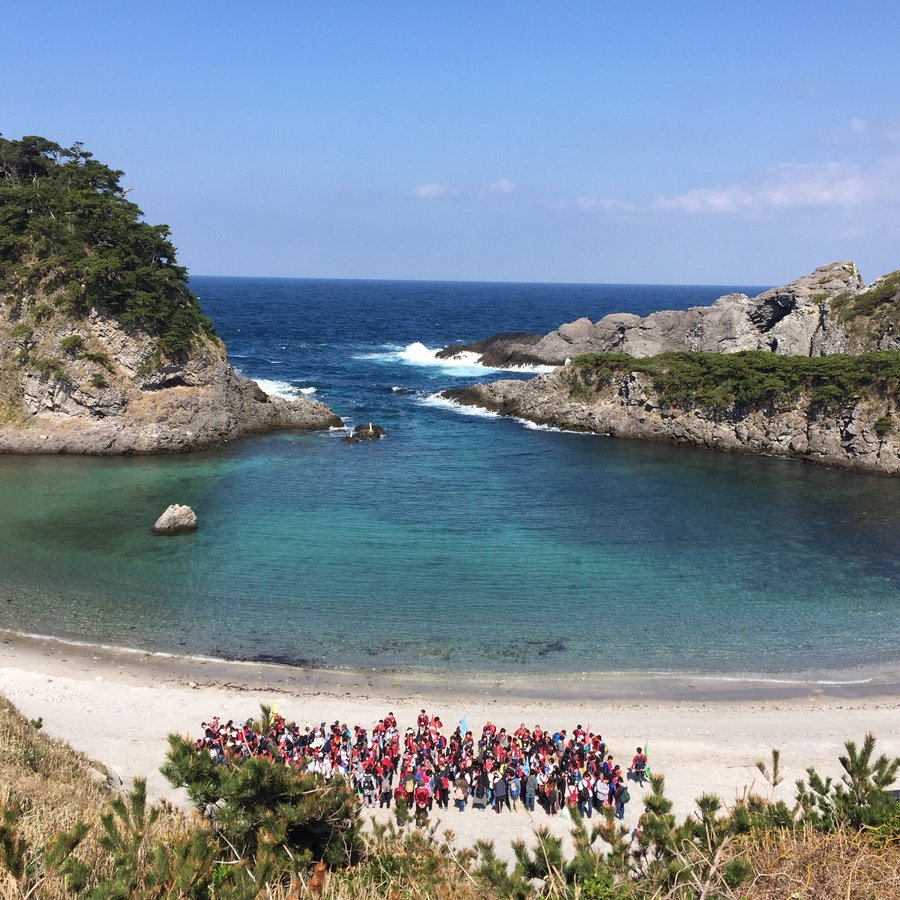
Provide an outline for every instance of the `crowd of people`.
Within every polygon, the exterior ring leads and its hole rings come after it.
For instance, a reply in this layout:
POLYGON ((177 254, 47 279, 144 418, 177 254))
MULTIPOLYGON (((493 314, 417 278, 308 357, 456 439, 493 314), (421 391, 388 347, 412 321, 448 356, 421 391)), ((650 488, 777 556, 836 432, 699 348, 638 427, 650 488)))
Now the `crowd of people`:
POLYGON ((643 784, 649 773, 646 752, 639 746, 625 771, 616 761, 602 737, 579 724, 571 733, 521 725, 512 732, 488 721, 477 738, 462 719, 448 736, 440 718, 422 709, 414 726, 401 730, 392 711, 370 729, 339 723, 300 726, 275 713, 263 727, 248 720, 239 724, 216 717, 202 724, 204 735, 194 743, 197 753, 207 753, 216 763, 236 763, 253 756, 263 757, 297 769, 350 779, 366 807, 390 807, 392 803, 404 804, 422 820, 434 806, 448 811, 451 801, 461 813, 468 807, 500 813, 517 810, 520 803, 531 813, 539 805, 552 817, 567 807, 577 807, 587 819, 596 811, 611 807, 620 820, 629 799, 628 780, 643 784))

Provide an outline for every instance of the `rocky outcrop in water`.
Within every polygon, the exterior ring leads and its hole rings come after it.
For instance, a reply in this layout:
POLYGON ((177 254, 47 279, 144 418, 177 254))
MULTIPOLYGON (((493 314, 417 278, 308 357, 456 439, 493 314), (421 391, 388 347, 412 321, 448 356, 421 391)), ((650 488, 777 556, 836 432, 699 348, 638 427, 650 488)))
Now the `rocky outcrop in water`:
POLYGON ((357 425, 354 429, 352 433, 341 438, 342 443, 354 444, 363 441, 375 441, 384 437, 386 433, 383 427, 379 425, 371 423, 357 425))
POLYGON ((173 535, 194 532, 197 528, 198 522, 197 517, 193 510, 187 505, 171 504, 158 518, 151 529, 154 534, 163 535, 173 535))
POLYGON ((768 454, 833 466, 891 475, 900 475, 900 436, 895 427, 900 420, 896 398, 873 395, 853 396, 825 413, 804 397, 791 407, 747 409, 677 408, 662 401, 651 378, 641 372, 627 372, 602 386, 585 384, 572 366, 527 381, 505 380, 447 391, 444 396, 454 401, 556 428, 626 438, 690 445, 722 451, 768 454))
POLYGON ((750 298, 743 294, 727 294, 708 306, 679 311, 661 311, 642 317, 628 313, 609 314, 595 323, 586 317, 564 325, 545 335, 501 334, 469 344, 452 344, 437 354, 446 358, 465 351, 477 353, 484 365, 506 367, 527 364, 563 365, 567 360, 588 352, 619 352, 640 357, 681 350, 727 352, 746 350, 770 350, 779 354, 812 356, 880 349, 900 349, 900 335, 894 328, 895 317, 885 323, 873 322, 865 311, 854 314, 855 300, 865 309, 867 295, 875 294, 895 276, 885 276, 867 289, 855 265, 851 261, 828 264, 793 282, 750 298))
POLYGON ((265 394, 254 381, 239 376, 227 362, 224 346, 215 336, 196 335, 192 348, 175 360, 160 357, 155 340, 142 329, 130 328, 94 309, 82 317, 71 317, 36 295, 23 297, 0 296, 0 453, 62 453, 98 455, 176 453, 208 447, 248 435, 279 429, 315 430, 341 426, 341 419, 326 405, 304 398, 288 401, 265 394))

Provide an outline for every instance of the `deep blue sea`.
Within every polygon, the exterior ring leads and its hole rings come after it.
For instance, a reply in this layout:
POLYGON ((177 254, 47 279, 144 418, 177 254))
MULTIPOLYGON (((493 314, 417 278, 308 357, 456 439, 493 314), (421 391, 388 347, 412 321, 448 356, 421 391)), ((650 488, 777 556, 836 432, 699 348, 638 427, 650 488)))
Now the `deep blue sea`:
POLYGON ((545 331, 577 317, 703 305, 734 288, 757 294, 759 286, 706 287, 433 283, 196 277, 191 281, 241 373, 286 396, 306 393, 333 406, 349 426, 374 420, 389 434, 377 444, 343 445, 337 433, 268 435, 189 456, 117 459, 0 457, 0 626, 31 633, 168 652, 352 666, 535 672, 659 671, 746 674, 822 673, 894 662, 900 645, 900 481, 828 470, 797 463, 533 429, 515 421, 463 412, 433 398, 440 389, 498 376, 478 366, 436 364, 433 350, 452 341, 479 338, 501 330, 545 331), (197 534, 175 539, 152 537, 148 528, 166 505, 189 503, 201 519, 197 534))

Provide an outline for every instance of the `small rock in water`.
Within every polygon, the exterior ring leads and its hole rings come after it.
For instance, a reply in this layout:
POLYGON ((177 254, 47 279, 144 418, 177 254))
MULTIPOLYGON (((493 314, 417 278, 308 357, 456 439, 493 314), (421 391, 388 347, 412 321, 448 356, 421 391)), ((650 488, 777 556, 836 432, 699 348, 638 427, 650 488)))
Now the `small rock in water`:
POLYGON ((157 520, 152 528, 154 534, 170 535, 190 532, 197 529, 197 516, 191 508, 185 505, 174 504, 169 506, 157 520))
POLYGON ((357 425, 352 434, 341 437, 342 442, 353 444, 363 440, 376 440, 385 436, 385 431, 381 426, 371 423, 365 424, 357 425))

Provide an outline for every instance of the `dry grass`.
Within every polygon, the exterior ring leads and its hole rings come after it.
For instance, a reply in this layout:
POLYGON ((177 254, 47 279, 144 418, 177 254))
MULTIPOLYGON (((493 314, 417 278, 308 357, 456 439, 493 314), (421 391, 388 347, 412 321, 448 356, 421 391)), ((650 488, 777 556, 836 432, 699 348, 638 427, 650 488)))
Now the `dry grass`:
MULTIPOLYGON (((95 832, 101 814, 115 794, 108 781, 109 774, 105 767, 73 749, 65 742, 48 738, 21 716, 12 704, 0 695, 0 806, 12 806, 20 810, 18 833, 29 846, 39 852, 51 836, 63 830, 70 830, 80 821, 90 825, 92 830, 75 853, 77 857, 89 863, 98 875, 108 871, 109 858, 96 843, 95 832)), ((186 824, 179 813, 166 809, 154 827, 154 833, 172 835, 183 830, 186 824)), ((57 879, 49 878, 34 896, 52 900, 66 896, 57 879)), ((0 897, 20 897, 21 893, 5 872, 0 874, 0 897)))
POLYGON ((753 863, 754 874, 735 891, 736 895, 744 900, 883 900, 900 899, 900 836, 876 841, 869 834, 846 831, 823 833, 808 829, 794 832, 766 832, 760 835, 749 849, 745 846, 738 855, 748 858, 753 863))
POLYGON ((0 803, 21 808, 20 830, 30 844, 42 844, 51 833, 72 828, 79 821, 94 822, 114 794, 107 783, 108 773, 104 767, 74 750, 64 742, 50 739, 26 721, 5 698, 0 697, 0 803))

